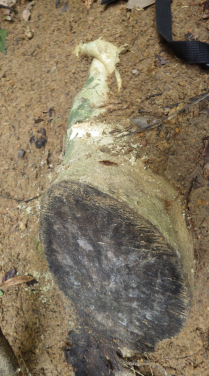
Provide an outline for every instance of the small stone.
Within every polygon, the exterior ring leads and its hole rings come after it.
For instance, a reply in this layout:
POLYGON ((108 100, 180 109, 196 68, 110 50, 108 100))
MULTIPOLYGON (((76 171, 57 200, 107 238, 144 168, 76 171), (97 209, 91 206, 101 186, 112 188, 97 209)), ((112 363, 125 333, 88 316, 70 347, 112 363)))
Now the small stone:
POLYGON ((147 146, 147 141, 145 140, 141 140, 141 141, 140 145, 144 147, 147 146))
POLYGON ((133 69, 132 72, 132 74, 138 75, 139 73, 137 69, 133 69))
POLYGON ((61 11, 62 13, 67 11, 69 7, 69 5, 67 1, 60 9, 60 13, 61 11))
POLYGON ((26 224, 22 222, 20 222, 19 225, 20 230, 25 230, 26 228, 26 224))
POLYGON ((23 12, 22 15, 23 18, 26 23, 30 18, 31 14, 31 12, 29 11, 30 10, 26 8, 23 12))
POLYGON ((141 116, 141 117, 131 119, 135 125, 140 127, 141 129, 145 129, 149 126, 146 118, 145 118, 141 116))
POLYGON ((209 18, 209 14, 208 13, 204 13, 202 16, 203 19, 205 19, 209 18))
POLYGON ((19 223, 19 227, 21 230, 25 230, 27 227, 28 218, 26 214, 25 216, 21 217, 21 221, 19 223))
POLYGON ((27 39, 32 39, 32 38, 34 34, 31 28, 29 26, 26 28, 25 35, 29 38, 27 39))
POLYGON ((23 149, 19 149, 18 152, 18 158, 23 158, 25 154, 25 151, 23 149))

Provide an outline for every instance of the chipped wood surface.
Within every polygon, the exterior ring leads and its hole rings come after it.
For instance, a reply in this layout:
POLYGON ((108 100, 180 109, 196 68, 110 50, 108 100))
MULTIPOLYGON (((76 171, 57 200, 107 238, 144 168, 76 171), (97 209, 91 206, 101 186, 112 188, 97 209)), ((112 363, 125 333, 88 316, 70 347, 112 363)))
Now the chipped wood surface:
POLYGON ((21 376, 21 375, 18 363, 14 353, 9 343, 0 329, 0 376, 17 376, 17 375, 21 376))

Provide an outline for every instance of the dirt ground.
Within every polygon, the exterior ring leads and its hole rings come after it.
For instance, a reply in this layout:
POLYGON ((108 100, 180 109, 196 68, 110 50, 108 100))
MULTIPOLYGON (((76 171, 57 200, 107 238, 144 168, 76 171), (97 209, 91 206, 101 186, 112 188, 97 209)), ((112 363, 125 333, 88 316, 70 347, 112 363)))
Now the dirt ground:
MULTIPOLYGON (((208 70, 201 67, 185 64, 174 57, 167 45, 159 37, 156 29, 154 5, 144 10, 127 10, 125 1, 120 1, 110 6, 101 6, 98 0, 88 8, 81 0, 71 0, 68 4, 61 2, 56 10, 54 1, 35 0, 30 21, 26 23, 22 18, 22 12, 28 3, 23 0, 16 5, 16 13, 12 22, 5 21, 1 15, 1 28, 8 30, 7 55, 1 54, 0 67, 0 209, 0 276, 14 267, 19 275, 31 275, 37 279, 38 284, 28 287, 24 284, 8 288, 0 298, 0 317, 2 330, 14 349, 25 375, 41 376, 74 375, 73 370, 66 362, 63 350, 66 344, 67 334, 76 320, 70 304, 54 284, 40 247, 37 243, 40 197, 28 202, 18 202, 10 198, 27 200, 42 195, 57 175, 58 168, 62 161, 67 118, 74 96, 80 91, 87 77, 91 59, 86 57, 76 58, 72 50, 81 41, 88 42, 101 37, 119 46, 128 42, 131 50, 122 55, 118 67, 123 81, 122 90, 118 95, 115 77, 109 79, 111 102, 117 104, 110 107, 104 119, 110 120, 131 133, 123 139, 127 153, 134 150, 134 144, 140 139, 140 147, 135 149, 136 158, 143 158, 145 166, 163 175, 176 187, 183 199, 183 212, 194 239, 195 259, 195 287, 190 317, 184 330, 177 337, 161 342, 154 352, 141 360, 150 362, 149 366, 138 368, 139 374, 146 376, 157 375, 158 369, 155 364, 165 370, 169 376, 209 376, 209 256, 208 252, 209 234, 209 176, 205 165, 204 138, 209 136, 208 125, 209 101, 202 101, 190 107, 157 128, 138 133, 139 128, 128 119, 143 116, 149 121, 163 118, 191 102, 195 98, 208 91, 208 70), (34 141, 41 137, 48 139, 44 146, 37 148, 34 141), (29 24, 34 34, 29 40, 25 32, 29 24), (44 127, 46 136, 41 131, 44 127)), ((184 1, 174 0, 172 5, 173 21, 173 35, 176 40, 191 38, 208 42, 209 19, 203 17, 204 11, 200 1, 184 1)))

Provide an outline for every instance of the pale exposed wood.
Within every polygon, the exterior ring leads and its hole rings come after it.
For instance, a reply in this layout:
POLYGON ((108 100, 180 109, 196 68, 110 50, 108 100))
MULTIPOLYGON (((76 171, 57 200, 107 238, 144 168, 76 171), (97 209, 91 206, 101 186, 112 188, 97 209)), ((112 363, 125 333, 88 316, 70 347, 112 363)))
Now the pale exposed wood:
MULTIPOLYGON (((130 152, 125 154, 124 139, 114 137, 114 124, 97 121, 95 117, 104 110, 102 90, 107 90, 103 75, 104 68, 97 64, 94 58, 85 87, 76 97, 69 115, 66 142, 66 154, 59 176, 42 198, 39 235, 48 264, 57 284, 74 305, 78 320, 79 329, 70 332, 68 338, 72 346, 71 351, 67 353, 67 357, 76 370, 76 376, 84 376, 113 375, 122 370, 117 353, 118 349, 123 356, 136 352, 153 351, 158 342, 176 335, 186 323, 189 314, 193 285, 193 244, 182 213, 180 195, 164 178, 144 168, 143 161, 138 159, 133 146, 130 152)), ((101 51, 100 40, 97 40, 96 54, 101 51)), ((104 43, 104 54, 109 44, 104 43)), ((85 49, 92 47, 93 41, 85 49)), ((136 147, 140 140, 135 140, 136 147)))

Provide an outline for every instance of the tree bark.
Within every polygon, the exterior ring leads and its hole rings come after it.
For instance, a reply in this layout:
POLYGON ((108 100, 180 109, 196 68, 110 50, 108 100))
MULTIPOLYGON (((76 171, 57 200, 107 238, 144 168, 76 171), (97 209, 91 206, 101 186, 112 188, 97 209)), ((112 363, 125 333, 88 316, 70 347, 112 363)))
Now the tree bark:
MULTIPOLYGON (((142 161, 136 158, 134 153, 124 156, 124 139, 114 137, 112 132, 114 125, 97 121, 92 112, 94 107, 91 101, 80 94, 75 100, 68 121, 66 156, 60 174, 41 200, 40 238, 50 269, 59 287, 74 305, 78 318, 79 329, 68 334, 72 347, 67 357, 76 369, 76 375, 110 375, 119 374, 122 370, 118 355, 129 357, 135 352, 153 351, 158 342, 176 335, 184 326, 188 318, 193 287, 193 250, 192 241, 182 214, 181 203, 178 193, 165 179, 144 168, 142 161)), ((88 91, 89 83, 92 89, 91 73, 84 88, 88 91)))

